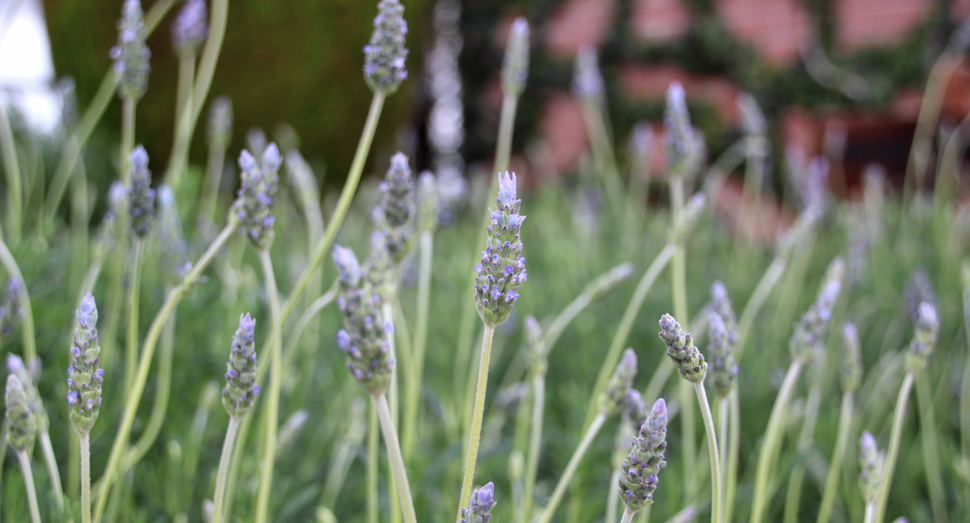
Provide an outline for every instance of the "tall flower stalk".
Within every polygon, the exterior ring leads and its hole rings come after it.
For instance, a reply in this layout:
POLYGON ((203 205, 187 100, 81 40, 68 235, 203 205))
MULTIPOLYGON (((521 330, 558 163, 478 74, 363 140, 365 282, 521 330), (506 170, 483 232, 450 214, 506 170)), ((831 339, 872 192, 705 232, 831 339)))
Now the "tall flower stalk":
POLYGON ((525 474, 524 478, 521 523, 527 523, 531 518, 533 495, 536 479, 541 443, 545 393, 545 377, 547 369, 547 359, 548 349, 544 341, 543 332, 536 319, 532 315, 525 317, 524 328, 526 337, 529 363, 529 373, 533 387, 532 411, 528 449, 526 456, 525 474))
POLYGON ((126 334, 126 361, 125 390, 130 390, 135 372, 138 349, 139 321, 138 316, 142 259, 145 239, 150 231, 154 214, 155 191, 150 188, 151 174, 148 168, 148 156, 144 148, 140 144, 130 154, 130 166, 128 196, 129 223, 135 238, 127 307, 128 324, 126 334))
POLYGON ((111 49, 111 57, 114 62, 114 69, 119 78, 119 93, 123 103, 121 155, 119 162, 122 182, 130 186, 129 167, 129 159, 134 146, 136 105, 146 92, 148 75, 150 70, 149 59, 151 54, 145 43, 147 35, 140 0, 125 0, 122 10, 122 17, 118 24, 119 36, 118 45, 111 49))
POLYGON ((483 338, 472 418, 469 433, 460 500, 469 499, 476 466, 482 425, 490 357, 495 326, 506 319, 519 296, 518 292, 520 284, 525 282, 527 278, 520 231, 525 216, 520 214, 521 200, 517 199, 515 174, 498 174, 498 193, 495 210, 490 214, 490 224, 486 228, 487 234, 486 247, 483 251, 480 263, 475 265, 475 305, 484 327, 483 338))
POLYGON ((37 431, 36 418, 28 402, 28 398, 23 385, 15 374, 10 374, 7 379, 5 395, 6 419, 9 430, 7 439, 16 453, 21 466, 24 479, 32 522, 37 523, 41 522, 37 498, 28 451, 33 445, 37 431))
POLYGON ((717 441, 719 445, 719 450, 723 508, 722 513, 722 521, 728 521, 732 512, 737 479, 728 462, 727 444, 729 437, 730 396, 735 387, 739 370, 734 358, 733 352, 738 339, 737 323, 726 288, 720 281, 716 281, 711 288, 711 309, 708 326, 708 337, 710 345, 711 376, 718 399, 718 410, 717 441))
POLYGON ((915 378, 916 374, 926 367, 927 360, 935 347, 939 326, 939 321, 935 307, 929 303, 924 302, 919 305, 914 337, 905 356, 906 372, 896 401, 888 452, 885 463, 885 468, 876 503, 874 522, 881 523, 885 518, 888 498, 900 445, 904 418, 908 400, 915 378))
POLYGON ((90 432, 98 416, 102 400, 101 396, 104 371, 100 365, 100 349, 96 327, 98 316, 95 299, 88 293, 82 300, 76 312, 77 325, 74 332, 73 344, 71 350, 71 364, 68 368, 67 379, 68 391, 67 400, 70 411, 70 421, 80 440, 81 510, 81 523, 91 523, 90 432))

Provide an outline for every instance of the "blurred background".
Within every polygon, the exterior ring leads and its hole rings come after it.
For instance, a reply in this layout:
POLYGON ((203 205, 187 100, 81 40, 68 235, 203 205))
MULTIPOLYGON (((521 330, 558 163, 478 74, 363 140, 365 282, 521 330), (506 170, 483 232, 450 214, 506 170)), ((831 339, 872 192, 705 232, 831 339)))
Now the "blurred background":
MULTIPOLYGON (((410 31, 408 66, 411 76, 390 102, 378 131, 375 159, 384 160, 397 148, 409 153, 418 170, 449 171, 459 193, 462 179, 490 170, 501 100, 499 69, 509 26, 516 16, 524 16, 532 23, 532 66, 515 125, 512 168, 529 184, 574 173, 588 146, 580 105, 570 91, 574 57, 583 45, 598 47, 615 143, 622 147, 635 123, 644 119, 657 125, 654 142, 660 143, 663 94, 675 79, 685 86, 694 122, 705 133, 712 162, 741 135, 737 96, 751 92, 767 115, 776 174, 784 162, 786 145, 809 157, 819 154, 843 157, 830 178, 834 193, 844 195, 857 187, 860 173, 868 164, 880 164, 894 183, 901 183, 929 69, 949 45, 965 49, 958 27, 970 13, 968 0, 483 0, 414 0, 405 2, 410 31)), ((236 119, 230 156, 244 146, 248 131, 260 127, 272 140, 295 140, 330 188, 339 186, 349 166, 370 95, 366 89, 345 89, 360 82, 362 54, 376 5, 355 0, 309 0, 298 2, 241 2, 230 9, 229 26, 211 93, 232 97, 236 119)), ((39 101, 59 77, 73 77, 80 108, 86 107, 110 63, 109 50, 117 40, 116 22, 122 1, 2 0, 0 14, 9 30, 0 47, 0 77, 7 95, 23 100, 26 120, 51 132, 56 126, 57 110, 39 101)), ((172 9, 148 42, 152 52, 149 91, 138 106, 136 141, 145 144, 153 158, 165 158, 170 148, 178 66, 168 29, 178 9, 172 9)), ((953 128, 970 110, 970 66, 961 60, 945 87, 940 126, 953 128)), ((95 143, 116 143, 121 103, 115 100, 96 131, 95 143)), ((205 158, 205 132, 196 132, 191 156, 196 164, 205 158)), ((653 172, 663 172, 662 148, 655 145, 653 172)), ((106 182, 114 175, 94 172, 106 182)))

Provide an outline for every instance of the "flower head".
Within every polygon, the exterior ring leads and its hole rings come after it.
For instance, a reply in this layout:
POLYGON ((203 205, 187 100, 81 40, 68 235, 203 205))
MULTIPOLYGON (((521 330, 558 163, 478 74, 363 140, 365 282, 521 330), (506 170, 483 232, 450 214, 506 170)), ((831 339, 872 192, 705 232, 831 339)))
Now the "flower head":
POLYGON ((28 402, 28 398, 24 386, 16 374, 10 374, 7 379, 5 395, 6 418, 9 427, 8 440, 13 448, 19 452, 25 451, 32 446, 37 430, 36 418, 28 402))
POLYGON ((576 57, 572 87, 573 92, 582 99, 598 103, 603 93, 604 87, 604 80, 599 68, 597 55, 595 47, 589 46, 584 46, 579 49, 576 57))
POLYGON ((405 38, 407 34, 407 23, 403 17, 404 8, 398 0, 382 0, 378 5, 378 13, 374 20, 374 29, 369 44, 364 47, 365 60, 364 67, 365 78, 372 91, 393 94, 407 77, 405 62, 408 52, 405 46, 405 38))
POLYGON ((841 380, 842 387, 845 392, 856 391, 860 384, 862 376, 862 359, 858 332, 854 324, 845 321, 842 328, 843 354, 841 380))
POLYGON ((190 57, 197 55, 208 33, 207 14, 205 0, 187 0, 172 25, 172 35, 173 45, 179 55, 190 57))
POLYGON ((514 174, 505 173, 504 177, 499 173, 499 188, 496 200, 497 208, 491 214, 491 224, 487 227, 488 237, 486 248, 482 253, 481 262, 475 266, 476 278, 476 307, 482 320, 486 324, 494 326, 506 319, 518 297, 519 284, 526 282, 527 277, 520 233, 521 225, 525 218, 520 212, 521 200, 516 199, 516 179, 514 174))
POLYGON ((886 457, 884 453, 878 450, 876 440, 868 431, 864 431, 860 441, 860 462, 861 472, 859 476, 859 483, 866 503, 873 503, 877 500, 883 479, 883 474, 886 457))
POLYGON ((632 348, 624 350, 622 357, 599 400, 600 413, 610 415, 623 409, 638 369, 636 355, 632 348))
POLYGON ((408 164, 408 157, 399 151, 391 159, 391 164, 384 181, 380 184, 380 192, 382 196, 381 207, 383 213, 384 231, 388 253, 398 264, 402 261, 406 253, 410 234, 406 227, 414 215, 416 210, 415 206, 414 185, 411 179, 411 171, 408 164))
POLYGON ((158 225, 155 229, 155 244, 160 268, 164 270, 164 275, 169 283, 180 281, 182 277, 192 265, 188 260, 187 245, 183 233, 174 194, 171 188, 163 184, 158 191, 159 212, 158 225))
POLYGON ((468 509, 462 508, 462 512, 461 523, 485 523, 489 521, 490 517, 490 512, 496 503, 494 500, 494 484, 490 482, 478 489, 474 489, 472 493, 468 509))
POLYGON ((35 417, 38 432, 43 433, 48 431, 49 423, 49 418, 41 398, 37 389, 36 382, 39 377, 40 365, 40 360, 36 357, 32 368, 33 374, 25 365, 23 361, 19 356, 12 354, 8 354, 7 359, 7 366, 9 374, 17 376, 24 389, 27 400, 27 405, 35 417))
POLYGON ((922 302, 919 307, 919 316, 916 322, 914 336, 906 355, 907 369, 911 372, 917 372, 925 367, 928 359, 936 344, 939 327, 939 321, 935 306, 927 302, 922 302))
POLYGON ((151 54, 145 43, 146 32, 140 0, 124 0, 122 11, 122 17, 118 24, 119 35, 118 45, 112 48, 110 54, 114 62, 113 68, 120 78, 119 91, 124 98, 137 101, 142 97, 147 89, 147 78, 150 71, 149 59, 151 54))
POLYGON ((913 270, 906 285, 904 293, 904 299, 907 313, 911 321, 914 325, 919 322, 920 310, 920 305, 925 302, 935 307, 937 303, 935 291, 932 283, 928 275, 923 268, 918 268, 913 270))
POLYGON ((240 232, 246 236, 254 246, 260 249, 267 249, 274 238, 273 227, 275 219, 271 211, 278 185, 278 177, 277 172, 281 162, 279 150, 274 143, 269 143, 262 155, 262 166, 257 165, 256 159, 247 151, 243 149, 239 159, 241 185, 232 211, 241 222, 240 232))
POLYGON ((23 281, 15 277, 9 277, 4 286, 4 294, 2 300, 0 300, 0 337, 8 337, 12 336, 18 324, 24 318, 26 311, 24 306, 26 298, 26 294, 23 281))
POLYGON ((667 347, 667 353, 684 378, 694 383, 701 383, 704 379, 708 366, 701 351, 694 345, 691 335, 683 330, 678 322, 670 314, 664 314, 660 320, 661 331, 659 335, 667 347))
POLYGON ((789 343, 789 347, 794 359, 805 361, 824 353, 825 337, 834 307, 839 296, 844 270, 844 263, 841 257, 836 257, 831 263, 823 280, 821 288, 816 300, 794 326, 794 331, 789 343))
POLYGON ((150 187, 151 181, 151 173, 148 169, 148 154, 142 146, 138 145, 132 152, 130 158, 130 174, 131 186, 128 192, 130 220, 132 231, 142 240, 150 231, 155 210, 155 191, 150 187))
POLYGON ((715 390, 721 398, 727 397, 736 381, 739 370, 733 355, 733 344, 730 340, 730 334, 725 322, 719 312, 711 311, 709 321, 708 335, 710 346, 711 369, 715 390))
POLYGON ((521 95, 527 79, 529 64, 529 41, 530 35, 529 24, 525 18, 520 17, 513 22, 506 47, 502 70, 502 81, 504 91, 508 94, 521 95))
POLYGON ((249 314, 240 315, 239 326, 234 334, 230 347, 230 353, 225 375, 226 385, 222 390, 222 403, 231 417, 238 418, 244 415, 252 406, 254 400, 260 391, 259 386, 255 384, 257 367, 254 336, 255 322, 249 314))
POLYGON ((633 438, 630 453, 621 463, 622 470, 619 481, 621 499, 631 511, 636 511, 653 502, 653 494, 657 487, 659 473, 666 465, 664 454, 667 445, 666 439, 667 410, 665 401, 661 397, 651 407, 649 416, 640 427, 638 436, 633 438))
POLYGON ((71 361, 67 374, 68 393, 67 398, 70 409, 70 419, 76 431, 80 434, 88 433, 97 419, 101 405, 103 370, 100 366, 100 350, 96 326, 98 315, 95 300, 91 294, 87 294, 82 300, 76 312, 77 327, 75 329, 71 351, 71 361))
POLYGON ((665 118, 664 122, 665 130, 665 148, 668 172, 675 176, 685 173, 683 167, 691 154, 691 150, 694 143, 694 131, 691 125, 686 103, 684 90, 680 83, 674 82, 669 87, 667 92, 665 118))
POLYGON ((212 103, 209 110, 208 131, 208 143, 210 148, 221 150, 225 150, 228 146, 230 142, 232 134, 233 114, 231 99, 227 96, 219 96, 212 103))

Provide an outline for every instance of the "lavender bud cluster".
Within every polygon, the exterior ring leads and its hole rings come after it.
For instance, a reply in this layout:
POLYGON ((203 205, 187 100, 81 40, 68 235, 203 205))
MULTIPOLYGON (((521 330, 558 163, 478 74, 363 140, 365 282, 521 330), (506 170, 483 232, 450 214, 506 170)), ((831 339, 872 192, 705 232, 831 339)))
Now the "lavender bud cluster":
POLYGON ((631 347, 624 351, 621 360, 607 383, 606 388, 599 398, 599 410, 602 415, 611 415, 622 410, 626 403, 628 394, 631 390, 633 380, 638 372, 637 356, 631 347))
POLYGON ((363 51, 365 55, 364 72, 366 82, 375 93, 391 94, 397 91, 400 85, 407 77, 405 62, 408 52, 405 46, 405 39, 408 31, 406 22, 403 17, 404 8, 398 0, 382 0, 378 5, 378 13, 373 22, 374 28, 369 44, 364 47, 363 51))
POLYGON ((699 383, 703 382, 708 366, 701 351, 694 344, 691 335, 683 330, 678 322, 669 314, 664 314, 659 321, 661 329, 659 335, 667 347, 667 353, 684 378, 694 383, 699 383))
POLYGON ((584 100, 598 102, 604 91, 604 81, 598 63, 597 53, 595 48, 591 46, 584 46, 578 50, 574 70, 574 77, 572 83, 572 91, 579 97, 584 100))
POLYGON ((939 321, 935 305, 924 301, 919 307, 919 316, 915 324, 915 332, 906 355, 906 365, 909 372, 917 372, 925 367, 928 359, 936 344, 939 327, 939 321))
POLYGON ((98 313, 95 301, 91 294, 87 294, 82 300, 76 312, 77 326, 74 333, 70 364, 67 371, 67 380, 68 390, 67 399, 70 410, 70 419, 76 431, 81 435, 89 432, 97 419, 102 401, 102 387, 104 371, 100 366, 100 350, 96 326, 98 313))
POLYGON ((524 329, 526 340, 526 348, 529 364, 529 369, 532 374, 536 376, 545 376, 547 368, 547 348, 545 344, 542 330, 538 322, 533 315, 527 315, 524 321, 524 329))
POLYGON ((621 463, 622 471, 619 481, 620 497, 630 511, 637 511, 653 502, 653 494, 657 487, 659 473, 668 464, 664 460, 664 453, 667 446, 666 438, 667 410, 665 401, 661 398, 652 405, 649 416, 640 427, 638 436, 633 438, 631 452, 621 463))
POLYGON ((920 314, 920 305, 924 302, 936 307, 937 302, 935 290, 926 271, 922 268, 918 268, 913 270, 906 285, 904 293, 904 300, 907 313, 911 321, 914 325, 918 322, 920 314))
POLYGON ((520 214, 521 200, 516 198, 516 179, 514 173, 510 176, 507 171, 504 176, 499 173, 499 191, 496 200, 497 208, 491 214, 491 224, 487 227, 488 237, 486 248, 482 253, 481 262, 474 267, 476 288, 476 308, 484 324, 493 326, 506 320, 518 296, 519 285, 528 279, 523 255, 520 231, 525 216, 520 214))
POLYGON ((848 392, 857 390, 861 383, 862 373, 862 359, 859 336, 855 325, 849 322, 845 322, 842 329, 843 349, 843 359, 841 377, 841 384, 844 391, 848 392))
POLYGON ((238 418, 244 415, 249 410, 260 391, 260 387, 255 384, 257 367, 254 336, 255 322, 249 314, 240 315, 239 326, 233 336, 230 348, 230 353, 225 375, 226 385, 222 390, 222 403, 231 417, 238 418))
POLYGON ((231 140, 232 135, 233 113, 231 98, 223 95, 216 98, 210 106, 208 125, 207 129, 208 135, 208 143, 210 148, 221 150, 225 150, 228 146, 231 140))
POLYGON ((880 489, 883 479, 883 474, 886 458, 885 453, 878 450, 876 440, 868 431, 864 431, 861 437, 860 444, 860 464, 861 472, 858 478, 863 497, 866 503, 873 503, 877 501, 880 489))
POLYGON ((273 226, 275 222, 271 209, 278 186, 278 171, 281 161, 279 150, 274 143, 269 143, 262 155, 262 166, 258 165, 256 160, 248 150, 242 150, 238 161, 241 172, 241 183, 232 211, 241 222, 240 232, 248 238, 253 245, 259 249, 268 248, 274 238, 273 226))
POLYGON ((159 213, 158 226, 155 230, 156 250, 160 267, 169 281, 180 281, 182 277, 191 267, 191 262, 188 261, 187 244, 184 237, 173 191, 168 185, 162 185, 158 191, 159 213))
POLYGON ((686 103, 684 90, 680 83, 674 82, 668 87, 664 122, 665 132, 665 152, 668 173, 672 176, 678 176, 687 172, 685 168, 692 154, 692 149, 696 142, 686 103))
POLYGON ((131 230, 142 240, 150 231, 154 214, 155 192, 150 186, 151 182, 151 173, 148 169, 149 158, 143 146, 139 145, 134 148, 130 156, 130 174, 131 186, 128 192, 131 230))
POLYGON ((504 93, 518 96, 522 93, 528 76, 530 45, 530 29, 526 18, 520 17, 515 20, 511 27, 503 61, 502 73, 502 83, 504 93))
POLYGON ((823 280, 821 289, 816 300, 794 326, 794 331, 789 343, 790 350, 794 359, 804 362, 824 353, 825 337, 834 306, 839 296, 844 269, 844 261, 840 258, 836 258, 830 265, 823 280))
POLYGON ((49 418, 38 391, 36 384, 39 377, 40 367, 40 360, 35 358, 33 367, 30 371, 19 356, 12 354, 8 354, 7 359, 7 367, 10 375, 15 375, 20 381, 26 394, 27 404, 28 407, 34 415, 38 432, 43 433, 48 431, 49 425, 49 418))
POLYGON ((406 227, 415 214, 416 208, 414 190, 414 185, 411 179, 411 171, 408 164, 408 157, 399 151, 391 159, 390 167, 385 176, 385 180, 381 182, 379 189, 382 197, 381 208, 383 212, 384 232, 385 240, 388 253, 396 263, 400 263, 407 252, 409 233, 406 227))
POLYGON ((347 368, 358 382, 373 395, 380 395, 388 388, 395 362, 390 352, 389 337, 392 333, 393 328, 383 317, 381 310, 383 301, 380 294, 369 280, 368 273, 374 271, 369 266, 362 270, 353 251, 338 245, 334 249, 333 258, 338 271, 338 283, 340 290, 337 304, 342 313, 344 328, 337 332, 336 341, 339 349, 348 356, 347 368))
POLYGON ((187 0, 172 25, 172 36, 173 46, 180 57, 193 57, 197 55, 208 33, 206 0, 187 0))
POLYGON ((114 62, 114 70, 119 76, 119 91, 124 98, 136 101, 142 97, 147 89, 147 78, 150 71, 149 59, 152 54, 145 44, 146 32, 140 0, 125 0, 122 9, 122 17, 118 24, 119 36, 118 45, 111 49, 110 55, 114 62))
POLYGON ((8 439, 11 446, 18 452, 23 452, 32 446, 37 432, 36 418, 29 406, 26 392, 24 386, 15 374, 9 374, 7 380, 5 394, 6 420, 9 428, 8 439))
POLYGON ((439 219, 440 205, 437 183, 433 174, 429 171, 424 171, 419 177, 417 187, 417 202, 418 206, 417 215, 417 226, 420 231, 433 231, 437 228, 439 219))
POLYGON ((715 390, 720 398, 726 398, 735 384, 739 370, 733 355, 733 345, 729 340, 729 332, 721 315, 714 311, 710 313, 708 332, 710 347, 711 371, 715 390))
POLYGON ((491 516, 490 512, 496 503, 494 500, 494 486, 491 481, 480 488, 473 490, 468 509, 461 508, 462 516, 459 523, 485 523, 489 521, 491 516))
POLYGON ((12 336, 17 326, 24 317, 26 311, 24 307, 25 299, 25 289, 23 281, 15 277, 9 277, 4 286, 4 294, 2 300, 0 300, 0 337, 8 337, 12 336))

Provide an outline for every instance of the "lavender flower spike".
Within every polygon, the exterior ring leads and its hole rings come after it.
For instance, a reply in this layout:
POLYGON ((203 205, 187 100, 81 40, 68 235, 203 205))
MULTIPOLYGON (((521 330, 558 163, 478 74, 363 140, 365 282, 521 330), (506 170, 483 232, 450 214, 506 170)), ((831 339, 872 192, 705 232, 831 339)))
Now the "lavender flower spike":
POLYGON ((713 311, 710 314, 708 333, 710 348, 711 370, 715 390, 720 398, 726 398, 735 384, 739 370, 735 362, 733 354, 733 345, 730 341, 729 332, 721 315, 713 311))
POLYGON ((391 357, 388 339, 390 330, 381 313, 382 299, 368 278, 367 271, 361 269, 353 252, 340 246, 335 246, 333 258, 338 271, 338 283, 340 291, 337 304, 343 316, 344 329, 337 332, 336 339, 338 348, 347 355, 347 368, 358 382, 373 395, 377 396, 383 393, 389 385, 396 361, 391 357))
POLYGON ((7 359, 7 366, 9 374, 17 376, 23 386, 27 399, 28 406, 35 417, 37 429, 39 433, 47 432, 49 425, 49 418, 36 386, 36 380, 39 376, 40 364, 40 360, 36 357, 34 361, 36 366, 30 369, 36 371, 33 376, 30 370, 28 370, 23 361, 19 356, 12 354, 8 354, 7 359))
POLYGON ((683 330, 678 322, 670 314, 664 314, 660 320, 661 331, 659 335, 667 346, 667 353, 684 378, 694 383, 701 383, 704 379, 708 367, 703 355, 693 342, 691 335, 683 330))
POLYGON ((830 265, 823 280, 821 289, 816 300, 795 325, 793 334, 789 342, 789 346, 793 359, 807 361, 819 354, 824 353, 825 336, 834 306, 839 295, 845 265, 841 257, 836 257, 830 265))
POLYGON ((19 452, 23 452, 32 446, 37 432, 36 418, 28 403, 28 399, 24 386, 16 374, 10 374, 7 379, 5 397, 6 417, 9 428, 8 439, 12 447, 19 452))
POLYGON ((572 84, 572 89, 574 93, 583 100, 598 101, 602 95, 604 88, 604 81, 598 63, 597 53, 595 48, 590 46, 583 46, 577 53, 574 69, 574 76, 572 84))
POLYGON ((914 325, 918 322, 920 314, 919 308, 924 301, 935 307, 937 302, 934 288, 926 271, 922 268, 918 268, 913 270, 905 287, 904 296, 904 300, 908 316, 914 325))
POLYGON ((398 264, 402 261, 407 251, 409 233, 406 228, 416 212, 414 185, 411 179, 411 172, 408 162, 408 157, 399 151, 391 159, 390 167, 379 189, 382 196, 381 206, 386 227, 384 233, 388 253, 398 264))
POLYGON ((150 230, 154 213, 155 191, 150 188, 151 178, 151 173, 148 169, 148 154, 142 146, 138 145, 133 150, 130 157, 131 168, 130 172, 131 186, 128 192, 130 220, 132 230, 139 239, 144 239, 150 230))
POLYGON ((909 372, 917 372, 925 367, 929 356, 932 352, 936 344, 939 327, 939 321, 935 306, 927 302, 919 304, 919 314, 915 329, 914 336, 906 355, 906 365, 909 372))
POLYGON ((24 304, 25 300, 24 283, 19 278, 11 277, 6 280, 4 296, 0 303, 0 337, 8 337, 12 336, 18 323, 24 318, 25 314, 24 304))
POLYGON ((528 76, 530 44, 530 31, 528 22, 524 17, 519 17, 512 24, 504 56, 502 71, 502 81, 504 93, 518 96, 522 94, 528 76))
POLYGON ((691 155, 692 149, 695 142, 685 99, 685 92, 680 83, 674 82, 669 86, 667 94, 665 118, 664 124, 665 130, 665 149, 668 173, 675 176, 683 174, 685 164, 691 155))
POLYGON ((223 95, 216 98, 210 106, 208 126, 208 146, 213 149, 224 150, 228 147, 232 134, 233 114, 231 98, 223 95))
POLYGON ((649 416, 639 429, 639 436, 632 438, 632 448, 627 458, 622 461, 622 473, 619 480, 620 496, 627 508, 634 512, 652 503, 652 496, 657 487, 659 473, 667 464, 664 460, 664 453, 667 446, 666 438, 667 410, 665 402, 661 397, 653 404, 649 416))
POLYGON ((519 285, 527 280, 525 258, 521 255, 522 249, 520 229, 525 217, 520 214, 521 200, 516 198, 516 179, 514 173, 510 176, 507 171, 504 176, 499 174, 499 188, 496 200, 497 208, 491 213, 491 224, 487 227, 488 237, 486 248, 482 253, 481 263, 475 266, 476 278, 476 307, 483 323, 493 326, 506 320, 518 296, 519 285))
POLYGON ((227 384, 222 390, 222 402, 229 415, 234 418, 240 418, 251 408, 254 400, 261 390, 255 383, 256 379, 257 361, 255 351, 254 332, 255 322, 247 312, 240 316, 239 326, 233 337, 230 347, 230 354, 225 375, 227 384))
POLYGON ((268 248, 274 237, 273 227, 275 220, 270 208, 273 203, 278 185, 278 171, 281 161, 280 153, 275 143, 270 143, 262 154, 262 166, 258 165, 250 151, 242 150, 239 159, 241 186, 237 193, 237 197, 233 205, 232 211, 241 222, 240 232, 247 237, 254 246, 260 249, 268 248))
POLYGON ((638 369, 636 355, 631 347, 624 351, 622 358, 599 399, 600 414, 610 415, 620 411, 624 407, 638 369))
POLYGON ((842 332, 843 344, 843 360, 842 367, 841 384, 844 391, 848 392, 857 390, 861 382, 862 374, 862 360, 859 337, 856 327, 851 323, 847 322, 843 324, 842 332))
POLYGON ((206 0, 187 0, 172 26, 172 36, 173 46, 180 57, 193 57, 197 55, 208 33, 206 0))
POLYGON ((468 509, 462 508, 462 516, 460 520, 461 523, 487 523, 491 517, 490 512, 496 503, 494 500, 494 484, 490 482, 478 489, 473 490, 470 501, 470 506, 468 509))
POLYGON ((860 445, 860 462, 861 472, 859 476, 859 483, 864 499, 867 504, 876 502, 879 495, 880 488, 883 480, 883 474, 886 458, 885 453, 878 450, 875 439, 868 431, 864 431, 861 438, 860 445))
POLYGON ((68 368, 68 391, 67 398, 70 409, 70 421, 79 435, 89 433, 98 416, 101 404, 103 371, 100 367, 100 350, 96 325, 98 314, 95 301, 91 294, 87 294, 82 300, 76 312, 77 326, 75 330, 71 352, 71 362, 68 368))
POLYGON ((122 17, 118 25, 119 34, 118 45, 111 49, 110 55, 114 62, 114 71, 119 77, 119 91, 124 98, 137 101, 142 97, 147 89, 147 78, 150 71, 149 59, 151 54, 145 43, 146 32, 140 0, 125 0, 122 9, 122 17))
POLYGON ((378 13, 374 20, 374 29, 369 44, 363 48, 365 56, 364 71, 365 79, 372 90, 386 95, 393 94, 407 77, 405 62, 408 52, 405 46, 405 38, 407 34, 407 23, 403 17, 404 8, 398 0, 382 0, 378 5, 378 13))

